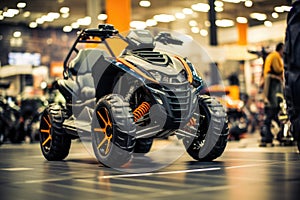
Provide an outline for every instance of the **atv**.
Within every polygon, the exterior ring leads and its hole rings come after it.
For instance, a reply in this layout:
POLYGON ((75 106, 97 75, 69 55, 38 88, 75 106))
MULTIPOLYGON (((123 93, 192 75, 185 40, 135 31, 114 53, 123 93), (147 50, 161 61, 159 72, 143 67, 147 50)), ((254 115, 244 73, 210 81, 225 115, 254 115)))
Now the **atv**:
POLYGON ((56 80, 55 86, 65 98, 66 103, 62 105, 56 104, 50 104, 43 112, 40 124, 40 145, 42 153, 47 160, 63 160, 69 153, 72 139, 80 138, 80 140, 90 137, 94 154, 99 162, 105 166, 112 167, 120 167, 129 162, 135 153, 145 154, 149 152, 155 138, 167 138, 172 135, 176 135, 182 141, 189 155, 196 160, 203 161, 211 161, 222 155, 227 143, 228 125, 224 108, 218 101, 207 95, 200 95, 200 90, 204 87, 204 82, 190 61, 177 55, 172 55, 156 49, 156 44, 176 46, 182 45, 182 41, 175 38, 168 32, 163 32, 154 37, 149 30, 130 30, 125 38, 110 24, 100 24, 98 28, 81 30, 64 62, 63 79, 56 80), (114 49, 118 49, 120 55, 116 56, 114 49))

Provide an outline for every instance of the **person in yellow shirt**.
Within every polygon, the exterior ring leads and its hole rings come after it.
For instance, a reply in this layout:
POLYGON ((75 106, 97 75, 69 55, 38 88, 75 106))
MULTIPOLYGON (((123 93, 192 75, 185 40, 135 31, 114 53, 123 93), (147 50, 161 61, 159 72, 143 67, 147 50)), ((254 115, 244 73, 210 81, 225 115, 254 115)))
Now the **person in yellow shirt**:
POLYGON ((271 124, 272 120, 279 122, 278 118, 279 106, 278 98, 276 97, 276 93, 283 93, 283 69, 284 71, 283 56, 284 44, 279 42, 276 46, 276 51, 270 53, 267 57, 264 64, 264 98, 265 106, 264 110, 265 112, 265 116, 264 123, 261 129, 261 142, 260 146, 266 146, 267 143, 273 144, 273 139, 274 137, 271 131, 271 124))
POLYGON ((267 77, 268 74, 274 74, 275 76, 279 76, 281 79, 283 75, 283 43, 279 43, 276 48, 276 51, 270 53, 267 57, 265 61, 264 68, 264 77, 267 77))

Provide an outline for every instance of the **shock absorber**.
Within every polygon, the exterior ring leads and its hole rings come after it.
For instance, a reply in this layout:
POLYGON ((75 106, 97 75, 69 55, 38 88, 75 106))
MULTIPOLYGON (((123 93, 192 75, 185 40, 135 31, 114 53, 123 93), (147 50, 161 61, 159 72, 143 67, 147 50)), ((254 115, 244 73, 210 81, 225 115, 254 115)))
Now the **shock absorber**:
POLYGON ((150 108, 150 104, 148 102, 144 102, 140 105, 133 111, 134 119, 135 122, 142 117, 148 112, 149 112, 150 108))

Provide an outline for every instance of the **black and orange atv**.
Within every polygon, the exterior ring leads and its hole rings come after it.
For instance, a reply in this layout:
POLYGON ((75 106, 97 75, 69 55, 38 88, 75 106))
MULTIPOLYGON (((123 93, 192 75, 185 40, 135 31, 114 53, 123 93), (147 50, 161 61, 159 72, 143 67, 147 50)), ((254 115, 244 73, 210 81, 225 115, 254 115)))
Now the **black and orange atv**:
POLYGON ((174 48, 184 43, 165 32, 160 33, 154 38, 149 30, 131 30, 125 38, 111 25, 104 24, 95 29, 86 29, 80 32, 64 63, 64 79, 56 81, 56 86, 66 101, 65 105, 52 104, 44 111, 40 125, 40 144, 43 155, 48 160, 62 160, 68 155, 72 139, 90 137, 94 153, 99 162, 110 167, 119 167, 130 161, 135 152, 144 154, 149 152, 154 138, 164 138, 174 134, 182 140, 190 156, 199 161, 210 161, 222 155, 227 143, 228 129, 225 110, 222 105, 212 97, 205 95, 198 95, 204 83, 198 75, 192 63, 185 58, 160 51, 155 48, 157 43, 164 45, 170 45, 174 48), (117 57, 115 49, 120 52, 117 57))

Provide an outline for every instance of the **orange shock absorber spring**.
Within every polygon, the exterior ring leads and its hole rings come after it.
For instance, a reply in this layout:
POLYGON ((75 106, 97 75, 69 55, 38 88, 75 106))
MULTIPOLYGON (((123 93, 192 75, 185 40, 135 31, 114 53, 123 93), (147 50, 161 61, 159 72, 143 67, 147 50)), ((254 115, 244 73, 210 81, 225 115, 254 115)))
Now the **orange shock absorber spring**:
POLYGON ((133 111, 134 119, 135 122, 146 114, 150 109, 150 104, 148 102, 144 102, 140 105, 133 111))

